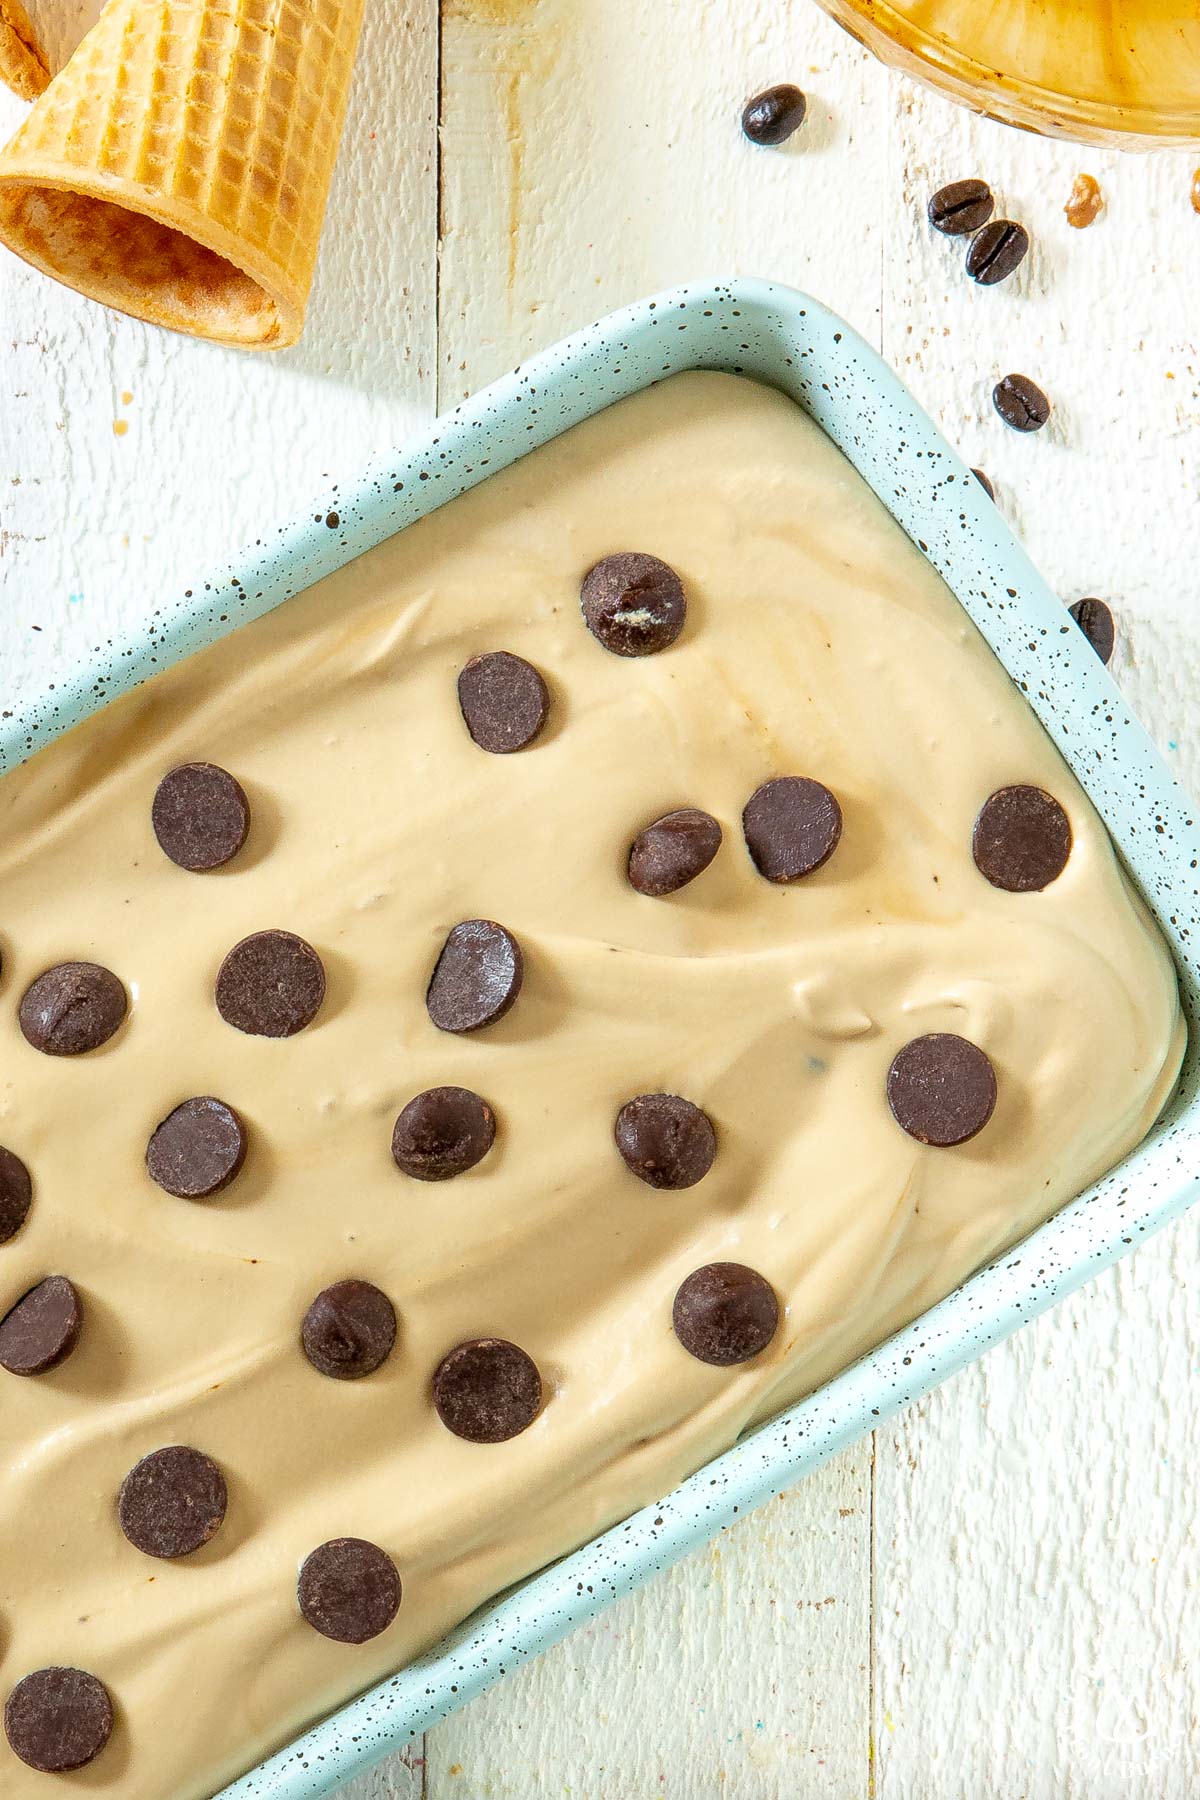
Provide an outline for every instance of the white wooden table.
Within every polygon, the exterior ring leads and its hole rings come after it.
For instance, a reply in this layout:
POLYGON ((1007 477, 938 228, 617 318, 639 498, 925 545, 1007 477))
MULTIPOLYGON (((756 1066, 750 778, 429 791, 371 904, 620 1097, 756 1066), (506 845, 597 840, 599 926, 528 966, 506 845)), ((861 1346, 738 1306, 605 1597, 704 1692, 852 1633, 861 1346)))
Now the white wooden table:
MULTIPOLYGON (((296 351, 259 359, 162 335, 68 295, 0 253, 0 687, 10 695, 150 609, 195 573, 529 351, 640 293, 700 274, 763 273, 810 289, 840 310, 893 361, 968 458, 994 476, 1002 506, 1064 597, 1109 596, 1120 616, 1119 681, 1193 789, 1200 792, 1200 350, 1200 219, 1188 204, 1194 154, 1139 160, 1052 145, 971 118, 876 65, 806 0, 441 0, 372 0, 308 331, 296 351), (931 187, 978 172, 1033 233, 1034 251, 1017 279, 980 291, 922 220, 931 187), (809 124, 786 150, 753 150, 737 130, 743 99, 781 78, 809 91, 809 124), (1014 367, 1035 376, 1056 403, 1052 427, 1033 439, 1007 432, 988 404, 993 379, 1014 367), (1100 179, 1108 209, 1089 231, 1071 230, 1061 211, 1079 169, 1100 179)), ((802 1486, 428 1735, 423 1750, 351 1785, 352 1799, 801 1800, 1190 1800, 1200 1789, 1200 1535, 1195 1528, 1200 1432, 1200 1258, 1194 1217, 802 1486)), ((16 123, 19 103, 0 100, 0 127, 16 123)), ((69 19, 80 0, 42 0, 69 19)))

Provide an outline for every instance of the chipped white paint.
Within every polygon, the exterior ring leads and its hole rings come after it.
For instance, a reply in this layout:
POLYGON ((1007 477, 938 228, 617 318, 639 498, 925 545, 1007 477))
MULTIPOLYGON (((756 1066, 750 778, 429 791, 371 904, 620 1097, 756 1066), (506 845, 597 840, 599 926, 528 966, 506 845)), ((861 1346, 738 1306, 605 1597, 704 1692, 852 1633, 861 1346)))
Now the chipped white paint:
MULTIPOLYGON (((76 648, 148 614, 157 598, 430 414, 559 334, 648 289, 703 274, 760 273, 812 288, 886 351, 957 444, 995 477, 1002 505, 1066 599, 1097 592, 1116 601, 1123 628, 1118 675, 1138 710, 1199 791, 1200 635, 1195 569, 1200 532, 1200 221, 1187 200, 1193 157, 1129 158, 1050 145, 972 118, 877 67, 805 0, 677 0, 445 0, 442 36, 442 255, 437 287, 437 0, 375 0, 367 30, 309 328, 298 350, 259 360, 168 338, 61 293, 5 257, 0 267, 0 494, 0 649, 6 687, 39 680, 76 648), (981 172, 1034 235, 1035 253, 1014 283, 978 291, 960 273, 962 251, 927 232, 920 209, 931 185, 981 172), (812 96, 806 130, 783 152, 753 150, 736 131, 743 98, 775 79, 796 79, 812 96), (1054 427, 1032 440, 1007 433, 987 404, 993 378, 1011 367, 1035 376, 1055 399, 1054 427), (1080 168, 1099 178, 1108 206, 1093 228, 1074 232, 1060 211, 1080 168)), ((350 1785, 346 1800, 598 1800, 867 1800, 1020 1800, 1187 1800, 1200 1789, 1200 1563, 1192 1496, 1200 1450, 1200 1266, 1194 1221, 1186 1221, 900 1421, 430 1734, 425 1747, 350 1785)))

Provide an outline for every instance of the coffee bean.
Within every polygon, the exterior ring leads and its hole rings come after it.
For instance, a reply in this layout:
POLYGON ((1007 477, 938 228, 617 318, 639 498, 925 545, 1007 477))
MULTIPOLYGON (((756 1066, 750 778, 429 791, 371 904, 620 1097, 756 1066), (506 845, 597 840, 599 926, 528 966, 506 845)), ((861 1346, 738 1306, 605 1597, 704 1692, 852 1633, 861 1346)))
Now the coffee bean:
POLYGON ((978 468, 972 468, 971 472, 983 488, 990 500, 995 501, 995 490, 992 482, 985 472, 978 468))
POLYGON ((994 220, 984 226, 973 239, 968 249, 965 265, 967 274, 980 285, 993 285, 1009 277, 1025 258, 1029 248, 1029 237, 1024 227, 1012 220, 994 220))
POLYGON ((215 1003, 225 1021, 244 1033, 272 1038, 290 1037, 308 1025, 320 1009, 326 990, 325 972, 319 954, 305 940, 286 930, 268 929, 241 940, 226 956, 216 978, 215 1003))
POLYGON ((430 1019, 440 1030, 462 1034, 489 1025, 502 1017, 516 1000, 523 981, 523 959, 519 945, 509 932, 493 921, 474 919, 458 923, 448 935, 429 982, 426 999, 430 1019))
POLYGON ((106 1746, 114 1725, 113 1707, 106 1688, 94 1675, 74 1667, 52 1666, 35 1671, 18 1682, 9 1695, 4 1710, 5 1733, 13 1753, 30 1768, 47 1774, 61 1774, 80 1769, 94 1760, 106 1746))
POLYGON ((183 1100, 156 1128, 148 1143, 145 1164, 152 1179, 171 1195, 191 1200, 210 1197, 226 1188, 240 1172, 246 1156, 247 1142, 245 1130, 236 1112, 218 1098, 203 1096, 183 1100))
POLYGON ((985 182, 975 177, 952 182, 938 190, 928 200, 927 211, 930 224, 946 236, 960 236, 976 231, 990 219, 994 205, 992 193, 985 182))
POLYGON ((1003 377, 993 388, 993 404, 1001 419, 1013 429, 1023 433, 1033 432, 1042 428, 1050 418, 1051 404, 1044 392, 1028 377, 1018 372, 1003 377))
POLYGON ((392 1155, 399 1169, 417 1179, 430 1182, 450 1179, 475 1167, 490 1150, 495 1138, 495 1116, 490 1106, 477 1094, 462 1087, 446 1086, 427 1090, 409 1101, 396 1120, 392 1138, 392 1155))
POLYGON ((722 827, 708 813, 694 808, 684 808, 667 813, 645 828, 632 843, 628 859, 628 879, 637 892, 647 896, 662 897, 678 891, 704 871, 715 857, 722 841, 722 827))
POLYGON ((765 781, 752 795, 743 812, 743 831, 750 855, 760 873, 773 882, 784 883, 797 880, 819 869, 831 856, 839 843, 844 822, 837 798, 820 782, 806 777, 788 776, 765 781))
POLYGON ((460 672, 457 685, 460 708, 470 736, 479 747, 493 754, 508 754, 524 748, 537 737, 545 723, 549 708, 549 696, 543 678, 531 664, 508 652, 495 652, 473 657, 460 672))
POLYGON ((32 1181, 26 1165, 10 1150, 0 1145, 0 1245, 8 1242, 20 1230, 28 1215, 32 1201, 32 1181))
POLYGON ((699 1361, 723 1368, 745 1362, 762 1352, 771 1343, 779 1324, 780 1308, 773 1288, 759 1273, 739 1263, 722 1262, 699 1267, 681 1283, 673 1302, 672 1323, 675 1334, 684 1349, 699 1361))
POLYGON ((941 1148, 960 1145, 977 1135, 990 1120, 997 1098, 996 1077, 989 1057, 972 1042, 951 1033, 933 1033, 911 1040, 895 1057, 888 1072, 886 1088, 888 1104, 898 1124, 920 1143, 941 1148))
POLYGON ((32 1376, 48 1372, 66 1359, 76 1347, 83 1323, 82 1303, 76 1289, 66 1277, 48 1276, 18 1300, 0 1322, 0 1367, 15 1375, 32 1376))
POLYGON ((1115 647, 1115 624, 1111 610, 1103 600, 1089 596, 1073 604, 1068 610, 1104 664, 1108 665, 1115 647))
POLYGON ((226 1480, 215 1462, 201 1451, 177 1444, 156 1451, 141 1459, 125 1477, 118 1498, 118 1518, 127 1541, 148 1556, 168 1560, 188 1556, 212 1540, 224 1521, 228 1501, 226 1480))
POLYGON ((651 1187, 662 1190, 681 1190, 695 1185, 710 1171, 716 1152, 716 1134, 708 1115, 692 1102, 663 1092, 639 1095, 624 1104, 618 1112, 614 1132, 617 1148, 629 1169, 651 1187))
POLYGON ((152 804, 152 826, 160 846, 169 859, 188 871, 205 872, 228 862, 242 847, 249 832, 250 816, 248 800, 238 781, 224 769, 210 763, 196 762, 177 766, 162 778, 152 804))
POLYGON ((802 90, 790 83, 773 85, 748 101, 743 110, 741 122, 744 135, 757 145, 772 147, 780 145, 792 136, 805 120, 808 100, 802 90))
POLYGON ((1040 788, 1027 785, 1014 785, 995 791, 982 807, 974 825, 972 847, 976 866, 993 886, 1012 893, 1041 891, 1061 875, 1070 857, 1073 840, 1069 818, 1058 801, 1040 788))
POLYGON ((535 1361, 515 1344, 499 1338, 481 1338, 460 1343, 442 1360, 433 1377, 432 1390, 433 1403, 444 1425, 455 1435, 476 1443, 498 1443, 520 1434, 533 1422, 541 1407, 543 1394, 541 1378, 535 1361))
POLYGON ((118 978, 103 966, 88 962, 71 962, 54 965, 34 980, 19 1003, 19 1024, 24 1037, 35 1049, 52 1056, 76 1056, 92 1051, 107 1042, 121 1026, 129 1006, 125 990, 118 978))
POLYGON ((312 1366, 327 1377, 340 1380, 357 1380, 374 1372, 388 1359, 394 1347, 397 1333, 396 1313, 390 1300, 378 1287, 361 1279, 344 1279, 324 1289, 311 1303, 302 1322, 301 1339, 304 1352, 312 1366))
POLYGON ((299 1611, 311 1627, 333 1641, 358 1645, 376 1637, 390 1626, 399 1610, 402 1594, 401 1581, 393 1560, 378 1546, 359 1538, 341 1538, 328 1541, 309 1554, 300 1570, 297 1592, 299 1611))
POLYGON ((658 653, 673 644, 684 626, 687 600, 677 572, 657 558, 641 552, 621 552, 604 557, 587 572, 581 587, 581 605, 586 624, 598 641, 611 653, 624 657, 637 657, 658 653))

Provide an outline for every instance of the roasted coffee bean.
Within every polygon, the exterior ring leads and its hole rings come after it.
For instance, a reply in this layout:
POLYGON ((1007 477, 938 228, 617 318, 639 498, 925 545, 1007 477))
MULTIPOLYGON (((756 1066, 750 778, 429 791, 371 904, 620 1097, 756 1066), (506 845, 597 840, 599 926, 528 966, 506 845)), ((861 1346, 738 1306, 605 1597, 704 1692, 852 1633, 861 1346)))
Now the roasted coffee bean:
POLYGON ((620 1107, 613 1134, 620 1154, 631 1171, 650 1186, 662 1190, 682 1190, 697 1184, 709 1171, 716 1155, 716 1135, 710 1118, 699 1106, 679 1096, 663 1093, 650 1093, 637 1096, 620 1107))
POLYGON ((532 665, 510 652, 500 651, 473 657, 459 674, 457 688, 460 707, 469 734, 479 747, 493 754, 508 754, 524 748, 538 736, 548 716, 549 696, 544 680, 532 665))
POLYGON ((972 473, 991 500, 995 502, 995 490, 992 482, 985 472, 978 468, 972 468, 972 473))
POLYGON ((924 1144, 939 1147, 954 1147, 976 1136, 988 1122, 996 1105, 997 1087, 993 1066, 984 1052, 968 1040, 950 1033, 933 1033, 912 1040, 895 1056, 886 1079, 887 1100, 895 1120, 909 1135, 924 1144))
POLYGON ((605 649, 621 657, 637 657, 659 653, 675 642, 686 620, 686 599, 680 578, 670 566, 650 554, 624 551, 604 557, 587 572, 581 586, 581 606, 586 625, 605 649))
POLYGON ((325 971, 317 951, 303 939, 288 931, 272 929, 260 931, 240 941, 226 956, 217 975, 215 994, 217 1008, 226 1022, 245 1033, 273 1038, 290 1037, 308 1025, 318 1012, 325 996, 325 971))
POLYGON ((1115 647, 1115 624, 1111 610, 1103 600, 1089 596, 1073 604, 1068 610, 1104 664, 1108 665, 1115 647))
POLYGON ((1044 392, 1028 377, 1019 373, 1012 373, 1003 377, 993 388, 993 402, 995 409, 1004 422, 1017 432, 1028 433, 1041 429, 1050 418, 1051 404, 1044 392))
POLYGON ((225 1519, 228 1501, 226 1482, 216 1463, 204 1453, 181 1444, 160 1449, 142 1458, 126 1476, 118 1497, 118 1518, 127 1541, 148 1556, 171 1560, 190 1555, 213 1539, 225 1519))
POLYGON ((967 274, 980 285, 994 285, 1014 273, 1029 250, 1029 237, 1024 227, 1013 220, 992 220, 984 226, 973 239, 968 249, 965 265, 967 274))
POLYGON ((752 860, 761 874, 775 883, 793 882, 816 871, 831 857, 840 840, 844 821, 837 798, 820 782, 806 777, 786 776, 764 782, 751 797, 743 812, 743 832, 752 860))
POLYGON ((1013 893, 1041 891, 1061 875, 1070 857, 1073 840, 1069 818, 1057 799, 1032 785, 1014 785, 995 791, 982 807, 974 825, 972 845, 974 860, 980 871, 994 887, 1013 893))
POLYGON ((793 84, 787 83, 773 86, 761 92, 748 101, 743 110, 741 122, 744 135, 757 145, 775 147, 789 139, 804 122, 807 110, 807 101, 805 93, 793 84))
POLYGON ((930 224, 945 236, 960 236, 976 231, 990 219, 994 205, 992 192, 985 182, 975 177, 952 182, 938 190, 928 200, 927 211, 930 224))
POLYGON ((665 814, 641 831, 630 847, 627 868, 629 882, 641 895, 663 897, 680 890, 705 870, 713 860, 722 842, 722 832, 719 823, 707 813, 695 808, 683 808, 665 814))
POLYGON ((9 1745, 16 1756, 30 1768, 47 1774, 61 1774, 80 1769, 94 1760, 106 1746, 114 1725, 113 1707, 106 1688, 94 1675, 74 1667, 50 1666, 31 1673, 18 1682, 8 1697, 4 1711, 4 1726, 9 1745))
POLYGON ((780 1310, 774 1290, 761 1274, 739 1263, 725 1262, 701 1266, 685 1279, 674 1296, 672 1326, 681 1345, 695 1358, 710 1365, 725 1367, 742 1363, 761 1353, 771 1343, 778 1326, 780 1310))
POLYGON ((311 1627, 333 1641, 358 1645, 373 1639, 390 1626, 399 1610, 403 1590, 395 1564, 383 1550, 368 1541, 356 1538, 339 1538, 319 1546, 305 1560, 299 1574, 297 1596, 300 1612, 311 1627))
POLYGON ((88 962, 71 962, 55 965, 36 978, 21 999, 18 1016, 22 1034, 33 1047, 50 1056, 72 1056, 86 1054, 107 1042, 123 1023, 128 1007, 127 993, 118 978, 103 966, 88 962))
POLYGON ((500 1019, 517 999, 523 980, 523 957, 518 943, 505 928, 490 920, 477 919, 460 922, 449 932, 432 974, 425 999, 431 1021, 441 1030, 461 1034, 479 1029, 500 1019))
POLYGON ((490 1106, 477 1094, 462 1087, 447 1086, 427 1090, 409 1101, 396 1120, 392 1138, 392 1155, 399 1169, 417 1179, 430 1182, 448 1180, 475 1167, 491 1149, 495 1136, 495 1116, 490 1106))
POLYGON ((311 1365, 326 1377, 341 1380, 356 1380, 375 1372, 386 1361, 394 1348, 397 1332, 396 1313, 390 1300, 377 1286, 360 1279, 344 1279, 324 1289, 309 1306, 301 1326, 302 1347, 311 1365))
POLYGON ((196 762, 174 767, 159 783, 152 805, 152 825, 157 839, 166 856, 180 867, 195 872, 209 871, 226 863, 242 848, 249 831, 250 813, 246 795, 237 780, 225 770, 213 764, 196 762))
POLYGON ((0 1146, 0 1244, 6 1243, 20 1230, 28 1215, 32 1202, 32 1182, 26 1164, 9 1149, 0 1146))
POLYGON ((21 1298, 0 1321, 0 1367, 15 1375, 34 1376, 48 1372, 66 1359, 76 1347, 83 1324, 82 1304, 75 1286, 65 1277, 56 1275, 44 1279, 21 1298))
POLYGON ((148 1142, 145 1165, 153 1181, 175 1197, 196 1200, 209 1197, 225 1189, 241 1171, 246 1155, 248 1137, 236 1111, 214 1096, 200 1096, 183 1101, 159 1124, 148 1142))
POLYGON ((496 1338, 483 1338, 462 1342, 447 1354, 434 1373, 432 1388, 434 1406, 443 1423, 453 1434, 476 1443, 498 1443, 522 1433, 533 1421, 541 1408, 543 1393, 538 1366, 528 1354, 510 1341, 496 1338))

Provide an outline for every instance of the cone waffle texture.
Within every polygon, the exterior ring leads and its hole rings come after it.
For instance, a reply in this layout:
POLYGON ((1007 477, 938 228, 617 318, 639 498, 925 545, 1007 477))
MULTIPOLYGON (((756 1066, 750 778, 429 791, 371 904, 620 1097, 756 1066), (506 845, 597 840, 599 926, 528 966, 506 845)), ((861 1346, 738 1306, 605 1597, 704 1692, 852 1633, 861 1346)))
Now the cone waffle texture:
POLYGON ((160 325, 226 343, 275 349, 296 341, 301 329, 348 95, 364 0, 111 0, 65 68, 54 78, 0 158, 0 239, 30 263, 93 298, 160 325))

